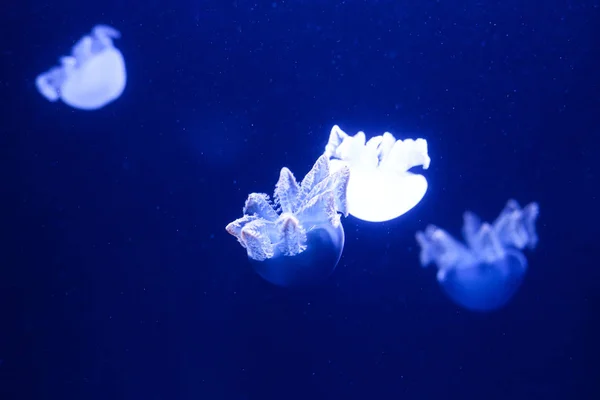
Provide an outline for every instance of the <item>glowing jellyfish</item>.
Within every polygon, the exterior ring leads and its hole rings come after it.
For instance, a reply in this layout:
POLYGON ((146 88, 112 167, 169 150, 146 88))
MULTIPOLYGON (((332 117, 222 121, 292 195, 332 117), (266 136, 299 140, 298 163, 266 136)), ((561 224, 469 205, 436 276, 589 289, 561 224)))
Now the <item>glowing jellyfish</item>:
POLYGON ((98 25, 93 28, 91 35, 86 35, 74 45, 71 56, 64 56, 60 58, 61 65, 53 68, 37 77, 36 82, 37 89, 44 97, 53 102, 59 99, 72 107, 84 110, 96 110, 117 99, 122 93, 126 84, 126 73, 124 60, 120 51, 114 47, 112 39, 119 38, 121 34, 113 28, 105 25, 98 25))
POLYGON ((482 223, 478 217, 469 211, 464 214, 463 236, 466 242, 466 246, 453 238, 445 231, 433 225, 428 226, 425 231, 416 233, 416 239, 421 248, 420 263, 424 267, 432 263, 438 264, 437 279, 444 290, 457 304, 474 311, 490 311, 504 306, 519 288, 527 268, 527 260, 521 251, 525 248, 534 249, 538 240, 535 228, 535 223, 539 213, 538 203, 531 203, 522 209, 515 200, 510 200, 493 224, 482 223))
POLYGON ((409 172, 411 168, 419 166, 428 169, 430 162, 426 140, 420 139, 396 140, 392 134, 387 132, 380 136, 376 136, 367 141, 363 132, 359 132, 354 136, 349 136, 336 125, 332 129, 324 154, 330 159, 332 171, 348 166, 351 172, 347 195, 348 201, 348 213, 359 219, 374 222, 387 221, 401 216, 419 203, 427 191, 427 181, 422 175, 409 172))
POLYGON ((334 270, 340 258, 344 244, 344 232, 339 213, 346 215, 346 192, 350 171, 344 167, 331 174, 328 158, 322 155, 299 185, 289 169, 282 168, 274 193, 274 202, 270 201, 268 195, 260 193, 253 193, 248 196, 243 211, 244 216, 227 225, 226 230, 238 239, 239 243, 245 248, 255 270, 258 274, 271 283, 282 286, 294 286, 318 283, 328 277, 334 270))

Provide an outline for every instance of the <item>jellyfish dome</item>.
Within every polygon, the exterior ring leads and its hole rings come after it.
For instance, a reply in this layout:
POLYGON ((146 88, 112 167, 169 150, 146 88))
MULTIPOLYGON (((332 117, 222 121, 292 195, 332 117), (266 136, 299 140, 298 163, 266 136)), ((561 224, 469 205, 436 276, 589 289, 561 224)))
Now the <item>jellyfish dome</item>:
POLYGON ((350 169, 350 180, 348 184, 348 213, 359 219, 372 222, 383 222, 399 217, 417 205, 426 193, 428 186, 426 179, 421 175, 408 171, 414 167, 421 166, 426 170, 430 163, 426 140, 420 139, 396 140, 392 134, 387 132, 380 136, 376 136, 367 141, 364 132, 359 132, 354 136, 349 136, 336 125, 332 129, 324 154, 330 159, 332 171, 346 167, 350 169))
POLYGON ((482 223, 478 217, 469 211, 464 214, 463 235, 467 245, 456 240, 445 231, 433 225, 428 226, 424 232, 417 232, 416 239, 421 248, 420 263, 425 267, 432 263, 437 265, 437 280, 448 296, 456 303, 467 309, 475 311, 489 311, 501 308, 511 299, 520 286, 527 268, 527 260, 521 251, 526 248, 533 249, 537 244, 538 239, 535 229, 535 223, 539 214, 539 207, 537 203, 531 203, 522 209, 516 201, 510 200, 493 224, 482 223))
POLYGON ((321 156, 299 185, 290 170, 284 167, 275 188, 273 201, 264 193, 253 193, 248 196, 243 211, 243 217, 236 220, 226 226, 227 232, 236 237, 238 241, 245 249, 255 271, 266 280, 276 285, 287 287, 294 286, 303 286, 322 282, 334 271, 341 256, 344 244, 344 233, 340 214, 347 216, 346 193, 350 172, 348 168, 342 168, 332 173, 327 156, 321 156))
POLYGON ((120 33, 114 28, 104 25, 97 25, 93 29, 91 34, 83 37, 74 45, 71 55, 60 58, 60 66, 54 67, 36 78, 36 86, 39 92, 47 99, 53 102, 60 100, 72 107, 84 110, 96 110, 117 99, 123 93, 126 83, 126 73, 124 60, 120 51, 113 46, 113 39, 120 38, 120 33))

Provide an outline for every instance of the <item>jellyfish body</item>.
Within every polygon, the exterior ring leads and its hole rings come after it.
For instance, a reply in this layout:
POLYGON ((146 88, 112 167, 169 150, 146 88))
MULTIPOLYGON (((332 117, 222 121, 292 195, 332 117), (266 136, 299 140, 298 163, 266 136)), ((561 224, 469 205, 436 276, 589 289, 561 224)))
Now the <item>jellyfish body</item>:
POLYGON ((520 286, 527 268, 527 260, 522 253, 523 248, 533 249, 537 244, 538 239, 535 229, 535 223, 539 213, 538 203, 531 203, 522 209, 515 200, 509 200, 504 209, 492 224, 482 223, 477 216, 469 212, 464 213, 463 235, 467 245, 456 240, 445 231, 433 225, 428 226, 424 232, 417 232, 416 239, 421 248, 420 263, 425 267, 432 263, 437 265, 437 280, 449 297, 464 308, 475 311, 489 311, 503 307, 512 297, 520 286))
POLYGON ((306 250, 295 256, 287 256, 281 255, 260 261, 250 259, 253 268, 262 278, 276 285, 285 287, 298 286, 305 286, 323 282, 332 274, 336 267, 342 254, 344 243, 344 231, 341 223, 335 228, 327 224, 314 228, 306 234, 306 250))
POLYGON ((71 55, 60 58, 61 65, 50 69, 36 78, 36 86, 39 92, 47 99, 53 102, 60 100, 72 107, 84 110, 96 110, 117 99, 123 93, 126 83, 126 72, 124 60, 120 51, 113 46, 113 39, 120 37, 120 33, 113 28, 105 25, 97 25, 93 29, 91 34, 83 37, 74 45, 71 55))
POLYGON ((351 170, 348 186, 348 213, 359 219, 372 222, 383 222, 399 217, 417 205, 426 193, 428 187, 426 179, 422 175, 409 172, 411 168, 419 166, 428 169, 430 162, 426 140, 420 139, 396 140, 392 134, 387 132, 380 136, 376 136, 367 141, 364 132, 359 132, 354 136, 349 136, 336 125, 332 129, 324 154, 330 159, 333 171, 346 166, 351 170))
POLYGON ((350 172, 348 168, 342 168, 335 172, 331 173, 328 158, 322 155, 299 185, 289 169, 282 168, 272 202, 266 194, 252 192, 246 201, 242 217, 227 225, 226 231, 235 236, 246 251, 256 272, 267 281, 280 286, 298 286, 319 283, 331 275, 340 259, 344 244, 344 234, 340 213, 347 216, 346 193, 350 172))

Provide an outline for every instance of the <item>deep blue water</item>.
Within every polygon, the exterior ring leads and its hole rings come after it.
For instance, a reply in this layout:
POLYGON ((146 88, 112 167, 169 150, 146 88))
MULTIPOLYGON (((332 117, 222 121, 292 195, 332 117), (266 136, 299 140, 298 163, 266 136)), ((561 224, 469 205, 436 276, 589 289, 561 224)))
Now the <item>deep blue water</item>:
POLYGON ((172 400, 463 399, 467 400, 598 399, 599 275, 595 259, 599 236, 597 155, 600 130, 600 14, 599 1, 358 1, 123 1, 85 2, 8 1, 0 6, 0 74, 3 208, 0 283, 0 400, 172 400), (272 286, 253 273, 242 249, 223 227, 238 216, 248 192, 271 191, 282 165, 302 176, 319 156, 335 123, 351 134, 363 129, 372 135, 385 132, 427 138, 432 163, 425 174, 430 188, 423 201, 404 216, 378 225, 346 218, 346 245, 339 266, 328 282, 310 289, 292 290, 272 286), (438 287, 433 269, 420 268, 414 233, 432 222, 458 235, 463 211, 468 208, 491 221, 509 198, 540 202, 539 247, 528 255, 530 267, 522 287, 506 308, 487 314, 467 312, 450 301, 438 287), (99 22, 116 27, 124 36, 115 43, 127 60, 128 86, 120 99, 100 110, 88 113, 47 101, 35 91, 34 78, 68 52, 73 43, 99 22))

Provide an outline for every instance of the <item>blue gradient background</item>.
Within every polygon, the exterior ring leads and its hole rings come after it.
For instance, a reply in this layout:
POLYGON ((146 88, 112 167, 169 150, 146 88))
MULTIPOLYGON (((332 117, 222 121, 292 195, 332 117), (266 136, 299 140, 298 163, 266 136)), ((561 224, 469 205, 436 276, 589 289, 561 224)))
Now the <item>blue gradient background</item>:
POLYGON ((0 399, 5 400, 285 400, 352 399, 569 400, 598 398, 599 275, 596 258, 599 237, 597 152, 600 129, 600 11, 597 1, 352 1, 120 1, 90 2, 29 0, 1 4, 0 42, 2 115, 0 135, 3 212, 0 263, 0 399), (399 219, 377 225, 346 218, 346 247, 337 271, 325 285, 299 292, 270 286, 253 273, 242 250, 223 227, 238 216, 249 191, 271 191, 282 165, 302 176, 322 152, 333 123, 352 133, 362 129, 372 136, 388 130, 400 137, 417 136, 428 139, 432 167, 425 173, 431 188, 420 205, 399 219), (540 202, 539 247, 527 257, 531 266, 522 288, 504 310, 482 315, 460 309, 441 293, 433 269, 420 269, 414 233, 432 222, 458 235, 463 211, 468 208, 490 221, 510 198, 540 202), (98 22, 108 24, 123 32, 116 44, 126 58, 129 83, 121 99, 97 112, 82 112, 44 100, 32 82, 98 22))

